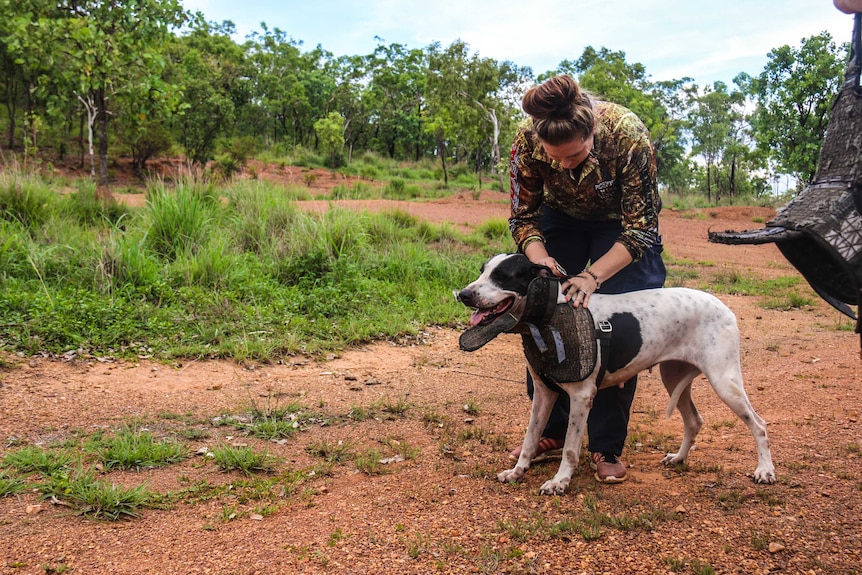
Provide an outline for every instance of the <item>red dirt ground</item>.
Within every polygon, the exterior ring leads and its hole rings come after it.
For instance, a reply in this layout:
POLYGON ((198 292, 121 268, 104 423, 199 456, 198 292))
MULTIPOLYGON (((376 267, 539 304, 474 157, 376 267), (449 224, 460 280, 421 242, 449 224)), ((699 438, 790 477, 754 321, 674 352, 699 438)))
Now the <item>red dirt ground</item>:
MULTIPOLYGON (((192 451, 221 444, 247 444, 278 457, 275 490, 256 500, 238 472, 222 473, 204 456, 159 469, 102 474, 105 480, 130 487, 143 483, 160 494, 188 490, 168 509, 145 509, 139 518, 115 523, 89 519, 29 492, 0 499, 0 573, 14 575, 70 572, 83 574, 482 573, 687 574, 728 573, 849 574, 862 572, 862 459, 859 418, 862 376, 859 339, 849 323, 802 285, 813 304, 789 311, 765 310, 757 297, 718 295, 738 316, 742 334, 743 370, 751 402, 768 423, 779 482, 757 487, 750 478, 757 461, 749 432, 699 378, 693 395, 706 422, 686 470, 663 469, 659 460, 683 437, 679 415, 664 419, 666 396, 655 372, 642 374, 624 459, 630 466, 630 480, 617 486, 600 486, 583 467, 564 497, 541 497, 537 489, 555 471, 555 462, 536 465, 520 485, 502 485, 492 477, 508 465, 506 453, 520 443, 530 410, 523 383, 523 360, 517 336, 503 335, 473 354, 458 351, 459 331, 431 328, 418 337, 360 347, 327 362, 298 357, 278 365, 240 365, 224 361, 190 361, 169 365, 142 360, 132 363, 84 357, 61 361, 38 357, 10 359, 15 366, 0 372, 0 458, 24 444, 50 446, 136 421, 161 438, 195 427, 209 437, 186 441, 192 451), (296 402, 329 418, 328 425, 314 424, 281 444, 259 440, 211 423, 213 417, 271 401, 296 402), (328 465, 308 450, 340 442, 354 453, 407 454, 407 460, 379 466, 383 473, 360 472, 353 459, 328 465), (235 487, 207 498, 188 489, 205 484, 235 487), (589 519, 600 521, 595 538, 582 526, 589 519), (292 472, 304 478, 294 490, 285 478, 292 472), (347 418, 359 409, 369 417, 347 418)), ((764 278, 799 275, 772 245, 740 247, 708 244, 707 230, 758 228, 774 213, 770 209, 739 207, 663 213, 662 231, 670 258, 698 274, 691 284, 704 285, 717 274, 733 272, 764 278)), ((506 195, 484 191, 478 199, 465 192, 443 200, 400 203, 396 206, 428 220, 469 227, 490 218, 506 217, 506 195)), ((393 207, 392 201, 350 202, 351 208, 373 210, 393 207)), ((124 201, 141 201, 137 195, 117 194, 124 201)), ((326 204, 316 201, 305 207, 322 210, 326 204)))

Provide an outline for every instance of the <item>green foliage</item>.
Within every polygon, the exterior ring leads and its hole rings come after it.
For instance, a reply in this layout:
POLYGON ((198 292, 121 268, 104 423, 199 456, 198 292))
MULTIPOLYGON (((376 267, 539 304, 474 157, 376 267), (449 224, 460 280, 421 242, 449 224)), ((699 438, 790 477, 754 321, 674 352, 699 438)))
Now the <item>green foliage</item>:
POLYGON ((27 488, 27 484, 20 478, 15 476, 11 476, 4 472, 0 472, 0 497, 6 497, 17 494, 23 491, 27 488))
POLYGON ((50 451, 34 446, 28 446, 4 456, 3 464, 14 469, 17 473, 30 473, 35 472, 45 476, 50 476, 70 467, 73 462, 73 458, 71 454, 65 451, 50 451))
POLYGON ((146 247, 167 260, 174 260, 185 254, 192 254, 201 249, 209 235, 213 230, 213 220, 211 212, 212 197, 208 195, 211 190, 204 184, 181 185, 171 192, 164 187, 151 187, 148 191, 148 228, 145 241, 146 247))
POLYGON ((212 453, 213 459, 218 467, 224 471, 238 470, 247 475, 251 475, 257 472, 271 472, 275 470, 276 458, 272 456, 268 452, 260 453, 256 452, 252 447, 237 447, 222 445, 213 449, 212 453))
POLYGON ((130 469, 139 470, 143 468, 162 466, 180 461, 188 457, 187 450, 182 444, 166 439, 157 442, 151 433, 132 428, 122 430, 112 437, 107 437, 100 435, 90 439, 87 445, 87 450, 96 456, 106 469, 130 469))
POLYGON ((833 100, 840 86, 847 50, 837 48, 831 36, 826 32, 803 39, 799 48, 784 45, 769 52, 767 65, 757 77, 740 74, 737 81, 756 102, 757 107, 751 121, 757 146, 777 167, 781 173, 789 173, 804 181, 809 181, 814 175, 833 100))
POLYGON ((32 230, 43 224, 57 212, 59 203, 57 195, 46 186, 35 176, 14 167, 0 171, 0 219, 20 223, 24 228, 32 230))
POLYGON ((101 519, 114 520, 133 518, 139 516, 141 509, 146 506, 153 496, 144 485, 132 488, 126 488, 95 479, 95 471, 78 468, 74 470, 55 473, 38 486, 45 498, 53 497, 74 507, 83 515, 101 519))
POLYGON ((344 119, 339 112, 330 112, 327 116, 316 121, 313 126, 323 152, 328 156, 327 166, 331 168, 337 168, 342 164, 341 153, 345 142, 344 135, 344 119))

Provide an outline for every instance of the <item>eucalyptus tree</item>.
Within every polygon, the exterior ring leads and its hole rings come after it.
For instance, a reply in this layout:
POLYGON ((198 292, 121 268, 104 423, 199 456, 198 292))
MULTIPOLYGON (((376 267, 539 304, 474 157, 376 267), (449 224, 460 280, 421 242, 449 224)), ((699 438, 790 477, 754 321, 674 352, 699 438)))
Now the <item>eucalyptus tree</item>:
POLYGON ((6 113, 6 136, 7 146, 11 150, 14 146, 18 122, 18 111, 24 100, 24 95, 29 92, 27 85, 26 69, 20 59, 14 56, 10 50, 5 38, 0 35, 0 90, 2 90, 2 99, 6 113))
POLYGON ((428 134, 423 128, 423 121, 428 62, 426 52, 419 49, 409 49, 400 44, 381 45, 376 47, 373 53, 365 58, 368 77, 368 88, 363 94, 363 100, 369 113, 373 136, 369 144, 383 152, 391 158, 411 158, 417 162, 430 147, 428 134))
POLYGON ((730 91, 725 83, 718 81, 711 86, 705 87, 701 93, 694 87, 690 90, 691 106, 688 118, 688 125, 692 140, 692 154, 701 156, 704 162, 707 197, 708 201, 712 201, 712 183, 720 184, 715 193, 716 204, 720 198, 721 190, 717 165, 735 141, 742 116, 741 108, 744 104, 744 94, 739 91, 730 91))
POLYGON ((804 39, 798 48, 785 45, 768 52, 768 61, 763 71, 755 77, 740 73, 736 81, 757 104, 751 120, 757 145, 769 159, 775 163, 779 171, 793 175, 801 182, 810 181, 814 175, 832 104, 840 86, 846 49, 837 47, 829 33, 825 32, 804 39))
MULTIPOLYGON (((187 19, 179 0, 138 0, 131 2, 116 0, 3 0, 3 15, 12 14, 5 22, 16 39, 19 53, 26 52, 30 58, 39 58, 51 70, 40 78, 41 83, 52 83, 58 87, 58 99, 66 102, 77 99, 86 110, 88 133, 95 131, 97 143, 98 172, 97 181, 102 191, 108 183, 108 129, 111 102, 113 98, 134 93, 148 95, 138 99, 141 107, 136 112, 146 118, 155 107, 167 104, 174 89, 163 82, 162 73, 165 63, 160 50, 174 28, 181 26, 187 19)), ((92 134, 90 140, 91 160, 93 155, 92 134)))
POLYGON ((289 137, 293 146, 303 142, 303 131, 298 118, 308 107, 308 99, 299 77, 303 62, 300 47, 301 43, 288 36, 285 32, 277 28, 270 30, 265 24, 261 24, 262 32, 252 32, 247 48, 249 57, 255 70, 255 97, 270 119, 273 140, 277 142, 289 137))
POLYGON ((328 61, 324 64, 324 72, 332 78, 335 86, 331 96, 332 101, 329 107, 333 112, 338 112, 342 119, 342 131, 343 145, 347 146, 347 163, 351 163, 353 151, 356 145, 368 137, 370 130, 369 122, 371 113, 367 101, 363 96, 368 90, 367 86, 368 81, 365 57, 358 56, 342 56, 328 61))
POLYGON ((315 134, 313 125, 316 120, 327 115, 334 103, 335 81, 326 71, 327 64, 334 56, 319 46, 305 53, 301 50, 302 42, 294 39, 278 28, 270 29, 262 22, 262 33, 254 32, 247 47, 251 61, 255 69, 255 96, 273 121, 272 132, 275 142, 288 138, 292 145, 313 146, 315 134))
POLYGON ((230 36, 235 32, 232 22, 217 24, 206 22, 201 15, 197 14, 188 30, 169 45, 169 53, 171 57, 170 79, 182 87, 183 95, 181 110, 172 123, 189 160, 194 164, 203 165, 214 157, 217 140, 233 135, 238 113, 243 107, 250 105, 251 93, 248 64, 243 48, 235 43, 230 36))
POLYGON ((495 169, 499 160, 500 115, 511 116, 511 110, 502 106, 501 95, 510 90, 510 84, 519 84, 523 74, 528 73, 530 69, 520 69, 508 62, 501 65, 492 59, 482 58, 477 54, 470 55, 468 45, 462 41, 457 40, 444 50, 437 42, 426 49, 428 54, 428 69, 426 89, 426 101, 425 130, 435 138, 436 148, 444 172, 444 183, 448 186, 447 158, 458 161, 472 155, 479 175, 486 158, 495 169))

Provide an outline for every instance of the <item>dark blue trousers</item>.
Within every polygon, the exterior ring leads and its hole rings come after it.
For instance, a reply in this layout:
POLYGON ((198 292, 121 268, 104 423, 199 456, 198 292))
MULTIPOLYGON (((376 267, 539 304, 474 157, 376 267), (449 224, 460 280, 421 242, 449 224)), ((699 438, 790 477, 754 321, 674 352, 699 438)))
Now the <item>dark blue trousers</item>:
MULTIPOLYGON (((544 206, 542 216, 541 227, 549 254, 553 257, 571 274, 576 274, 585 268, 588 263, 597 260, 611 248, 622 232, 621 222, 595 222, 578 220, 544 206)), ((626 382, 623 388, 611 387, 597 391, 589 416, 587 429, 590 452, 602 452, 620 455, 625 443, 631 407, 637 384, 637 375, 626 382)), ((602 283, 601 292, 610 294, 662 287, 666 278, 666 270, 661 257, 662 247, 660 243, 645 253, 641 259, 633 263, 602 283)), ((560 439, 565 437, 568 424, 569 400, 567 393, 561 392, 555 403, 543 436, 560 439)), ((533 380, 527 373, 527 389, 529 397, 533 398, 533 380)))

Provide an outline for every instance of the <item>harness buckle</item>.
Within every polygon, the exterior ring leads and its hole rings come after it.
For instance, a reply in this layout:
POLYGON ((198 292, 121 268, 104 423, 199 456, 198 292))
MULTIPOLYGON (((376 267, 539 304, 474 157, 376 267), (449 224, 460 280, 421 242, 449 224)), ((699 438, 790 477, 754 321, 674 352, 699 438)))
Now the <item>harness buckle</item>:
POLYGON ((608 321, 598 321, 597 326, 598 330, 597 337, 601 339, 606 339, 610 337, 612 333, 613 329, 611 323, 608 321))

